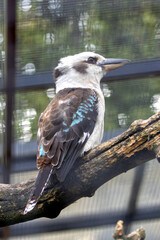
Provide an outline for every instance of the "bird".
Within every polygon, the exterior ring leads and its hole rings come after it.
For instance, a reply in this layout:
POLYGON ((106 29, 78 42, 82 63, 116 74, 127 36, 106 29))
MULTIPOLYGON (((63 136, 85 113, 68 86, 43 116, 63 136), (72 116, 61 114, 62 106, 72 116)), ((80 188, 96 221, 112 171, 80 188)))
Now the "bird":
POLYGON ((44 111, 40 116, 38 124, 37 141, 38 145, 37 152, 37 167, 39 170, 36 180, 23 213, 26 214, 32 210, 33 210, 47 185, 52 174, 56 175, 58 181, 63 183, 70 171, 73 165, 78 158, 93 148, 101 143, 104 129, 104 123, 105 105, 104 96, 100 86, 100 81, 107 72, 118 68, 130 62, 128 59, 122 59, 106 58, 99 54, 92 52, 82 52, 77 54, 61 58, 53 73, 56 87, 56 93, 53 99, 44 111))

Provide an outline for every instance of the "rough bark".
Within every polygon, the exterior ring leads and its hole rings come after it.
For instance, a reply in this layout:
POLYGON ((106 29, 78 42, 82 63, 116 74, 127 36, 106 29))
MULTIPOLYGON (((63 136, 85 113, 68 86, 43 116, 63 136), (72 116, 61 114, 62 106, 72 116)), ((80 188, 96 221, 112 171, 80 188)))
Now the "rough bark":
POLYGON ((133 123, 131 125, 129 129, 117 137, 98 146, 88 153, 82 158, 79 159, 67 177, 64 183, 59 183, 53 175, 52 183, 49 188, 45 190, 45 191, 34 210, 23 216, 23 211, 35 179, 32 179, 24 183, 13 185, 8 185, 0 184, 0 227, 22 222, 42 217, 54 218, 58 216, 62 209, 66 207, 82 197, 91 197, 100 186, 114 177, 152 159, 156 157, 159 159, 160 153, 160 112, 145 120, 137 120, 133 123))

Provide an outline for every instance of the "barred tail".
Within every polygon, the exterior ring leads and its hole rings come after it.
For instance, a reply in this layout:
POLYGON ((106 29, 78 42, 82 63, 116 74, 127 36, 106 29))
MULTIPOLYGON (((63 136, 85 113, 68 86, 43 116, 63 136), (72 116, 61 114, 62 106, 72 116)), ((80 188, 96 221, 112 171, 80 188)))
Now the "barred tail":
POLYGON ((27 204, 23 213, 24 215, 31 211, 35 206, 37 203, 39 198, 42 194, 48 182, 50 177, 53 170, 53 168, 51 164, 48 165, 40 169, 34 186, 28 200, 27 204))

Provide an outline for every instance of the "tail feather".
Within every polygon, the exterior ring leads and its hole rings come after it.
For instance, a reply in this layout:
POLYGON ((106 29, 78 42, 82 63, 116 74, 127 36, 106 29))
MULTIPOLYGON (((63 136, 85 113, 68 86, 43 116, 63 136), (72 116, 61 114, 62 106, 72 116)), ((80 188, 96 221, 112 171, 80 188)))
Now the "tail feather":
POLYGON ((26 206, 23 214, 25 215, 26 214, 32 210, 35 206, 37 204, 38 200, 42 194, 49 180, 53 170, 53 168, 51 164, 48 165, 40 169, 34 186, 30 195, 26 206))

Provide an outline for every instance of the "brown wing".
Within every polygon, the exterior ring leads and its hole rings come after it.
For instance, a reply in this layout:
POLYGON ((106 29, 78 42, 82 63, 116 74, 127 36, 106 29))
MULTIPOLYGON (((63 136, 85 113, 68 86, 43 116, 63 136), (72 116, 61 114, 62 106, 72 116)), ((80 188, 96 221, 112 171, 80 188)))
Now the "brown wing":
POLYGON ((51 164, 57 169, 56 173, 59 180, 63 181, 78 156, 82 154, 83 148, 89 137, 93 131, 97 117, 97 96, 94 90, 77 88, 78 89, 66 89, 61 91, 56 95, 54 99, 48 106, 42 115, 39 120, 39 128, 37 162, 37 167, 41 168, 46 165, 51 164))

